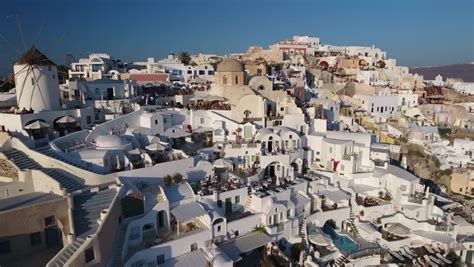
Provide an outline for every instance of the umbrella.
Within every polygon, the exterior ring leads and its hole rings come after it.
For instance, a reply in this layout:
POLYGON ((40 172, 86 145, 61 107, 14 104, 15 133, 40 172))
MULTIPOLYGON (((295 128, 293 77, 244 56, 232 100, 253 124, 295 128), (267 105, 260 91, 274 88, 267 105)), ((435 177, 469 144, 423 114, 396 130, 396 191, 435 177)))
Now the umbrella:
POLYGON ((202 127, 198 128, 194 130, 193 129, 193 133, 198 133, 209 132, 214 131, 214 129, 209 127, 202 127))
POLYGON ((142 155, 140 154, 144 151, 140 150, 142 149, 136 148, 127 152, 132 155, 142 155))
POLYGON ((165 150, 165 147, 162 145, 158 143, 153 143, 147 146, 146 147, 147 150, 152 151, 156 151, 165 150))
POLYGON ((48 128, 51 126, 45 122, 38 120, 35 121, 25 126, 24 129, 29 130, 39 129, 48 128))
POLYGON ((75 123, 76 121, 77 120, 73 117, 68 115, 66 115, 62 117, 55 122, 63 124, 70 123, 75 123))
POLYGON ((232 168, 232 163, 227 160, 223 159, 218 159, 215 161, 214 162, 213 166, 216 168, 228 168, 228 169, 232 168))

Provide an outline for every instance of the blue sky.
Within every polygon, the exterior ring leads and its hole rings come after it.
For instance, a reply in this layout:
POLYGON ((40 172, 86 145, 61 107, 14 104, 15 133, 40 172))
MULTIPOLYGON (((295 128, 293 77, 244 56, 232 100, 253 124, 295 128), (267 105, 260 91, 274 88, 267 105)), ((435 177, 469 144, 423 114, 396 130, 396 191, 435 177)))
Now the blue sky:
MULTIPOLYGON (((46 20, 37 45, 42 50, 47 50, 47 54, 58 64, 64 64, 66 53, 71 53, 78 58, 90 52, 106 52, 125 61, 140 60, 150 56, 159 58, 169 53, 183 51, 221 54, 245 51, 251 44, 265 47, 278 40, 289 38, 294 35, 318 35, 323 43, 349 45, 374 45, 387 51, 388 55, 397 59, 399 64, 414 66, 439 65, 474 61, 474 0, 332 0, 328 1, 268 0, 200 0, 158 0, 154 1, 136 0, 119 1, 103 0, 15 0, 3 2, 0 11, 0 32, 19 48, 24 49, 16 24, 16 14, 20 18, 27 47, 35 41, 41 21, 46 20), (63 41, 58 41, 63 34, 67 34, 63 41)), ((11 69, 10 64, 18 54, 0 39, 0 74, 11 69)))

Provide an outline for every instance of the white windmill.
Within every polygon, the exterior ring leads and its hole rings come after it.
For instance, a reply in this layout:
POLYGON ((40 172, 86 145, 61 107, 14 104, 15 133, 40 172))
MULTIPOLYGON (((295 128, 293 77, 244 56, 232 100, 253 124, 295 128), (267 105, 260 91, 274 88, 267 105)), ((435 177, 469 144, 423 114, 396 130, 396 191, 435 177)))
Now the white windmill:
POLYGON ((16 86, 17 105, 20 111, 24 110, 38 112, 46 110, 51 111, 60 109, 60 102, 58 74, 56 65, 47 57, 34 46, 33 46, 14 63, 15 82, 16 86))

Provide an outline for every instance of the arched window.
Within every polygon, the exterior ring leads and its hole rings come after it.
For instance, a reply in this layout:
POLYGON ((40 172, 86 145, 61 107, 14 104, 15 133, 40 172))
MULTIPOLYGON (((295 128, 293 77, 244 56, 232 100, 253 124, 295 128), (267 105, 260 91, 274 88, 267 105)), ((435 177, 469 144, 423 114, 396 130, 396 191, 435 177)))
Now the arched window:
POLYGON ((223 76, 223 84, 227 84, 227 77, 225 76, 223 76))
POLYGON ((239 82, 238 76, 236 76, 235 79, 235 84, 237 85, 239 82))

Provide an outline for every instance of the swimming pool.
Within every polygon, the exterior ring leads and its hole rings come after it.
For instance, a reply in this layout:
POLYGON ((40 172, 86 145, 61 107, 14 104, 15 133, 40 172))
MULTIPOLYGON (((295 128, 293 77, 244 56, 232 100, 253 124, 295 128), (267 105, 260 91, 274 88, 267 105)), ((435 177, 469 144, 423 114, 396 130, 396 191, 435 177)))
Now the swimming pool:
POLYGON ((360 248, 359 247, 353 240, 348 237, 347 236, 338 234, 330 225, 326 223, 323 227, 322 229, 324 233, 330 236, 333 241, 334 245, 344 254, 351 253, 356 251, 360 248))

